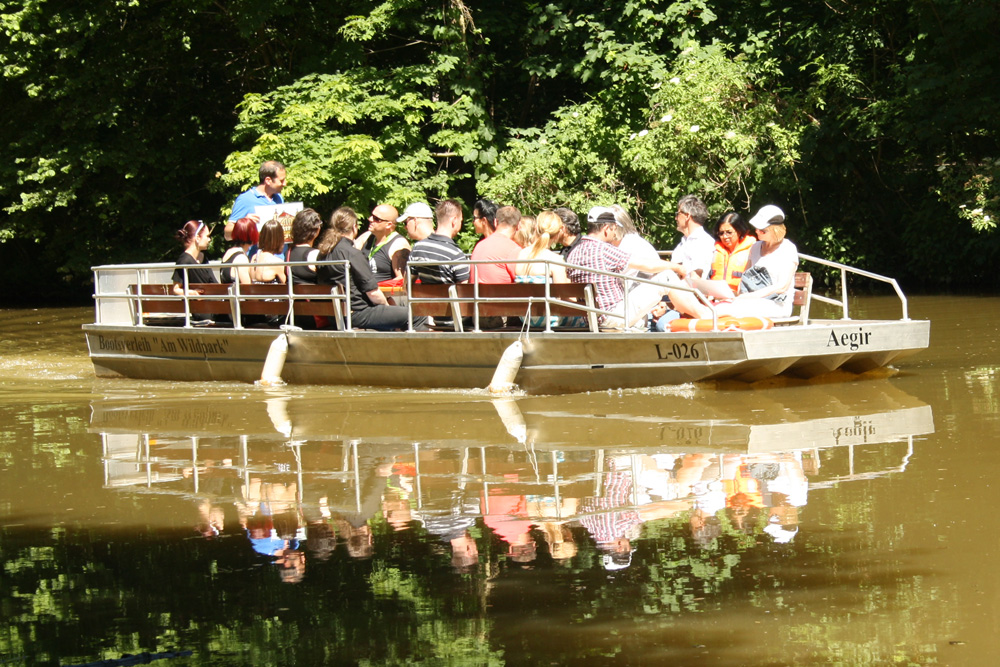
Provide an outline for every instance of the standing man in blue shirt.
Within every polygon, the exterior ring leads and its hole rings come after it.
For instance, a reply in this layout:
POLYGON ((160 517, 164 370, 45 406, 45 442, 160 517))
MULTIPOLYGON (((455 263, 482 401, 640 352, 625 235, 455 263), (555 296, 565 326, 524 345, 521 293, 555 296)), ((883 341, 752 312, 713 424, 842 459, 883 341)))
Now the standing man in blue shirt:
POLYGON ((284 165, 280 162, 271 160, 262 163, 259 169, 259 185, 250 188, 238 196, 235 200, 231 214, 225 226, 224 236, 226 240, 231 240, 231 234, 235 221, 245 217, 254 217, 255 221, 254 211, 257 206, 264 206, 284 203, 280 193, 286 184, 286 171, 284 165))

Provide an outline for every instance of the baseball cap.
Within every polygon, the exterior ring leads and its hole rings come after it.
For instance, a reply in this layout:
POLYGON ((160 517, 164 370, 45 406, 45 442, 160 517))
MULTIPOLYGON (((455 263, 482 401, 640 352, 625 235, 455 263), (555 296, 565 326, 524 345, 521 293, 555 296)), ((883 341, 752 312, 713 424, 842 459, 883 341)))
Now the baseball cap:
POLYGON ((779 224, 784 223, 785 215, 781 209, 774 205, 765 205, 751 218, 750 223, 755 229, 764 229, 773 223, 779 224))
POLYGON ((404 222, 409 218, 413 217, 418 218, 429 218, 433 219, 433 212, 428 204, 424 202, 418 202, 409 204, 401 216, 397 218, 397 222, 404 222))

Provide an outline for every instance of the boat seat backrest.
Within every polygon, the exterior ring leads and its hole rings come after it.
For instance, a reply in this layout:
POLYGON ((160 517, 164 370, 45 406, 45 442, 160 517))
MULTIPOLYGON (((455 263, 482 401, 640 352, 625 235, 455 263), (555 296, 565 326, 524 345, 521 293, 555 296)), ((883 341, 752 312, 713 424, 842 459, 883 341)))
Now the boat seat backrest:
POLYGON ((508 284, 461 284, 455 285, 415 283, 410 288, 411 302, 414 316, 450 317, 456 320, 456 329, 461 330, 457 320, 461 317, 472 318, 475 312, 477 292, 479 297, 478 312, 480 318, 493 317, 543 317, 546 311, 545 302, 547 288, 549 297, 549 315, 561 317, 588 317, 593 331, 597 330, 596 316, 573 306, 577 303, 594 309, 594 294, 592 285, 579 283, 543 284, 520 283, 508 284))
MULTIPOLYGON (((238 298, 241 315, 287 315, 289 311, 288 286, 280 284, 266 284, 236 285, 213 283, 191 283, 188 288, 198 291, 199 295, 188 299, 190 313, 200 315, 226 315, 235 320, 235 305, 238 298)), ((184 300, 173 293, 173 285, 169 283, 154 283, 139 285, 128 285, 128 293, 137 297, 130 300, 134 323, 138 323, 139 319, 136 313, 140 313, 144 321, 167 315, 175 317, 185 313, 184 300)), ((293 285, 293 294, 315 296, 315 299, 295 299, 295 315, 329 317, 334 319, 342 330, 347 300, 330 298, 344 296, 341 286, 321 285, 293 285)))

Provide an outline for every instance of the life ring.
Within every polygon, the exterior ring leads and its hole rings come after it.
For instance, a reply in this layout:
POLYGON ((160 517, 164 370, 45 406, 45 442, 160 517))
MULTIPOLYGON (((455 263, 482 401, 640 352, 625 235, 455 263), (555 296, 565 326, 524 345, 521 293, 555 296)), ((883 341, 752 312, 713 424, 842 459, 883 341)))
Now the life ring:
MULTIPOLYGON (((773 328, 773 323, 770 319, 752 316, 739 318, 724 316, 718 318, 718 330, 723 331, 748 330, 761 330, 773 328)), ((694 319, 681 318, 670 321, 670 332, 707 332, 713 330, 713 319, 694 319)))

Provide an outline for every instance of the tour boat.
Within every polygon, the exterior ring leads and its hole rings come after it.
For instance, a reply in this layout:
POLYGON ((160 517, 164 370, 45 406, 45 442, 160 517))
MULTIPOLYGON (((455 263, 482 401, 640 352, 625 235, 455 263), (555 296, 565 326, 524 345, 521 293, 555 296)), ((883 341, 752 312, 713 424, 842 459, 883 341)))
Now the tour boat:
POLYGON ((350 385, 420 389, 483 389, 500 385, 530 394, 551 394, 647 387, 716 380, 753 382, 780 375, 808 378, 836 371, 863 373, 892 364, 929 346, 930 321, 909 319, 907 299, 894 279, 800 253, 800 259, 840 273, 838 297, 813 293, 811 273, 796 274, 796 317, 767 324, 769 328, 748 330, 720 326, 720 320, 705 321, 704 330, 658 333, 633 330, 602 330, 590 285, 504 285, 415 286, 408 296, 409 315, 452 315, 453 328, 427 331, 381 332, 353 328, 345 291, 327 286, 255 285, 191 285, 191 295, 175 296, 169 287, 173 263, 95 266, 95 322, 83 327, 96 376, 181 381, 282 382, 292 384, 350 385), (891 285, 899 301, 899 319, 851 319, 847 276, 862 277, 891 285), (542 324, 537 328, 485 328, 486 318, 531 314, 522 319, 542 324), (287 324, 277 328, 243 327, 246 316, 282 314, 287 324), (296 317, 325 317, 337 327, 306 331, 292 325, 296 317), (571 313, 587 327, 552 327, 553 320, 571 313), (810 317, 813 303, 826 304, 835 317, 810 317))

